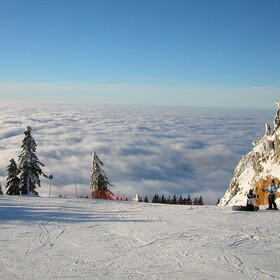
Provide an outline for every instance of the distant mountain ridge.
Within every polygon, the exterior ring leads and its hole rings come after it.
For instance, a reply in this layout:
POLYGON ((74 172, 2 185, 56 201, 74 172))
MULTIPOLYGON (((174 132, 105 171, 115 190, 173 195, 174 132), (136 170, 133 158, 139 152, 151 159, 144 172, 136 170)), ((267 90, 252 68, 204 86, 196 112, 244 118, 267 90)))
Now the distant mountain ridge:
MULTIPOLYGON (((267 192, 263 192, 262 189, 266 188, 270 183, 273 178, 277 184, 280 184, 280 101, 276 102, 278 108, 274 120, 274 127, 273 132, 268 124, 265 124, 265 135, 258 141, 253 141, 253 149, 246 155, 242 157, 235 169, 234 174, 229 187, 220 201, 219 206, 246 205, 246 195, 250 189, 254 189, 255 192, 259 197, 255 204, 262 205, 267 204, 267 192)), ((278 189, 276 202, 280 207, 280 193, 278 189)))

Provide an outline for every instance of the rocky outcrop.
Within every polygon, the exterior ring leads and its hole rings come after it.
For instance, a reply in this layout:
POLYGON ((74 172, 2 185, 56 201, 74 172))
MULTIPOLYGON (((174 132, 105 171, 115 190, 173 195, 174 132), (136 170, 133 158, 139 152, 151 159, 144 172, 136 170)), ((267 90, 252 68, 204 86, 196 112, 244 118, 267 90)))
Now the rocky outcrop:
POLYGON ((279 129, 280 125, 280 101, 277 101, 276 103, 278 107, 278 109, 275 116, 274 121, 274 129, 275 131, 279 129))
MULTIPOLYGON (((278 108, 274 120, 274 128, 273 132, 268 124, 265 125, 265 132, 263 137, 258 141, 253 141, 253 149, 247 155, 243 156, 235 169, 234 174, 229 187, 219 204, 220 206, 233 205, 242 205, 246 204, 246 196, 249 190, 250 189, 254 189, 259 196, 256 204, 262 205, 267 204, 267 193, 262 192, 262 189, 267 187, 273 178, 278 184, 280 181, 280 110, 280 101, 276 102, 278 108)), ((280 203, 280 194, 278 191, 277 196, 279 197, 277 200, 278 206, 280 203)))

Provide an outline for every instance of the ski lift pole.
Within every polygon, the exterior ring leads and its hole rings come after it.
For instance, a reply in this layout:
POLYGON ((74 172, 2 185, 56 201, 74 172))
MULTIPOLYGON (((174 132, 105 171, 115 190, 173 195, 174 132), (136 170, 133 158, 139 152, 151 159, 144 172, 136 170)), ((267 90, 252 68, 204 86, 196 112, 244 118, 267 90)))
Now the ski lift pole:
POLYGON ((49 178, 50 179, 50 183, 49 194, 49 199, 51 195, 51 180, 53 179, 53 175, 49 175, 48 179, 49 178))

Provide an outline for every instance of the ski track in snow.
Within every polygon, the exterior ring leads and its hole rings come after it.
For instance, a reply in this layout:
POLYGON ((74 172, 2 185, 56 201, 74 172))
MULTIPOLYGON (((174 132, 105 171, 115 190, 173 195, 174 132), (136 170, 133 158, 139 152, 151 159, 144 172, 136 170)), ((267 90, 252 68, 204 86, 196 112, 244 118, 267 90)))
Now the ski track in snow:
POLYGON ((39 230, 38 236, 37 237, 39 241, 39 246, 38 246, 33 249, 28 249, 25 253, 26 256, 33 252, 37 250, 43 250, 41 249, 49 250, 53 247, 55 242, 64 232, 66 228, 65 224, 61 226, 58 224, 59 225, 54 224, 49 221, 48 221, 43 223, 43 224, 38 226, 39 230))
POLYGON ((0 200, 1 225, 0 235, 1 247, 0 262, 1 260, 0 279, 39 279, 138 279, 237 279, 280 279, 280 234, 280 212, 270 212, 262 210, 253 213, 239 212, 232 212, 230 208, 209 206, 202 207, 105 201, 88 199, 38 198, 30 197, 14 197, 2 196, 0 200))

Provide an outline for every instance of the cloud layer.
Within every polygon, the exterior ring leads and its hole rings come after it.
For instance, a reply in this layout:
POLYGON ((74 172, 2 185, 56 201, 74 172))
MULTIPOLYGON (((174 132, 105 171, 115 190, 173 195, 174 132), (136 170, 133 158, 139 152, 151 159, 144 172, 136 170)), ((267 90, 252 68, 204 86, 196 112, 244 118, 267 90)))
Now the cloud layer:
POLYGON ((206 203, 216 203, 217 199, 222 196, 227 188, 235 167, 241 156, 251 150, 251 141, 260 139, 264 133, 264 123, 273 121, 273 112, 269 111, 206 109, 208 108, 124 106, 45 104, 30 104, 18 105, 8 103, 1 108, 0 117, 0 180, 4 188, 6 184, 6 169, 11 158, 17 160, 20 153, 24 128, 28 125, 32 127, 34 138, 37 144, 37 155, 40 161, 45 164, 44 172, 55 176, 52 181, 42 178, 42 187, 38 190, 40 195, 48 196, 50 183, 52 184, 52 195, 61 195, 73 196, 77 185, 79 195, 88 195, 92 153, 94 149, 104 163, 104 169, 113 186, 112 191, 121 193, 131 198, 137 193, 142 196, 147 195, 151 198, 155 193, 168 195, 176 194, 186 196, 190 193, 191 197, 202 195, 206 203))

